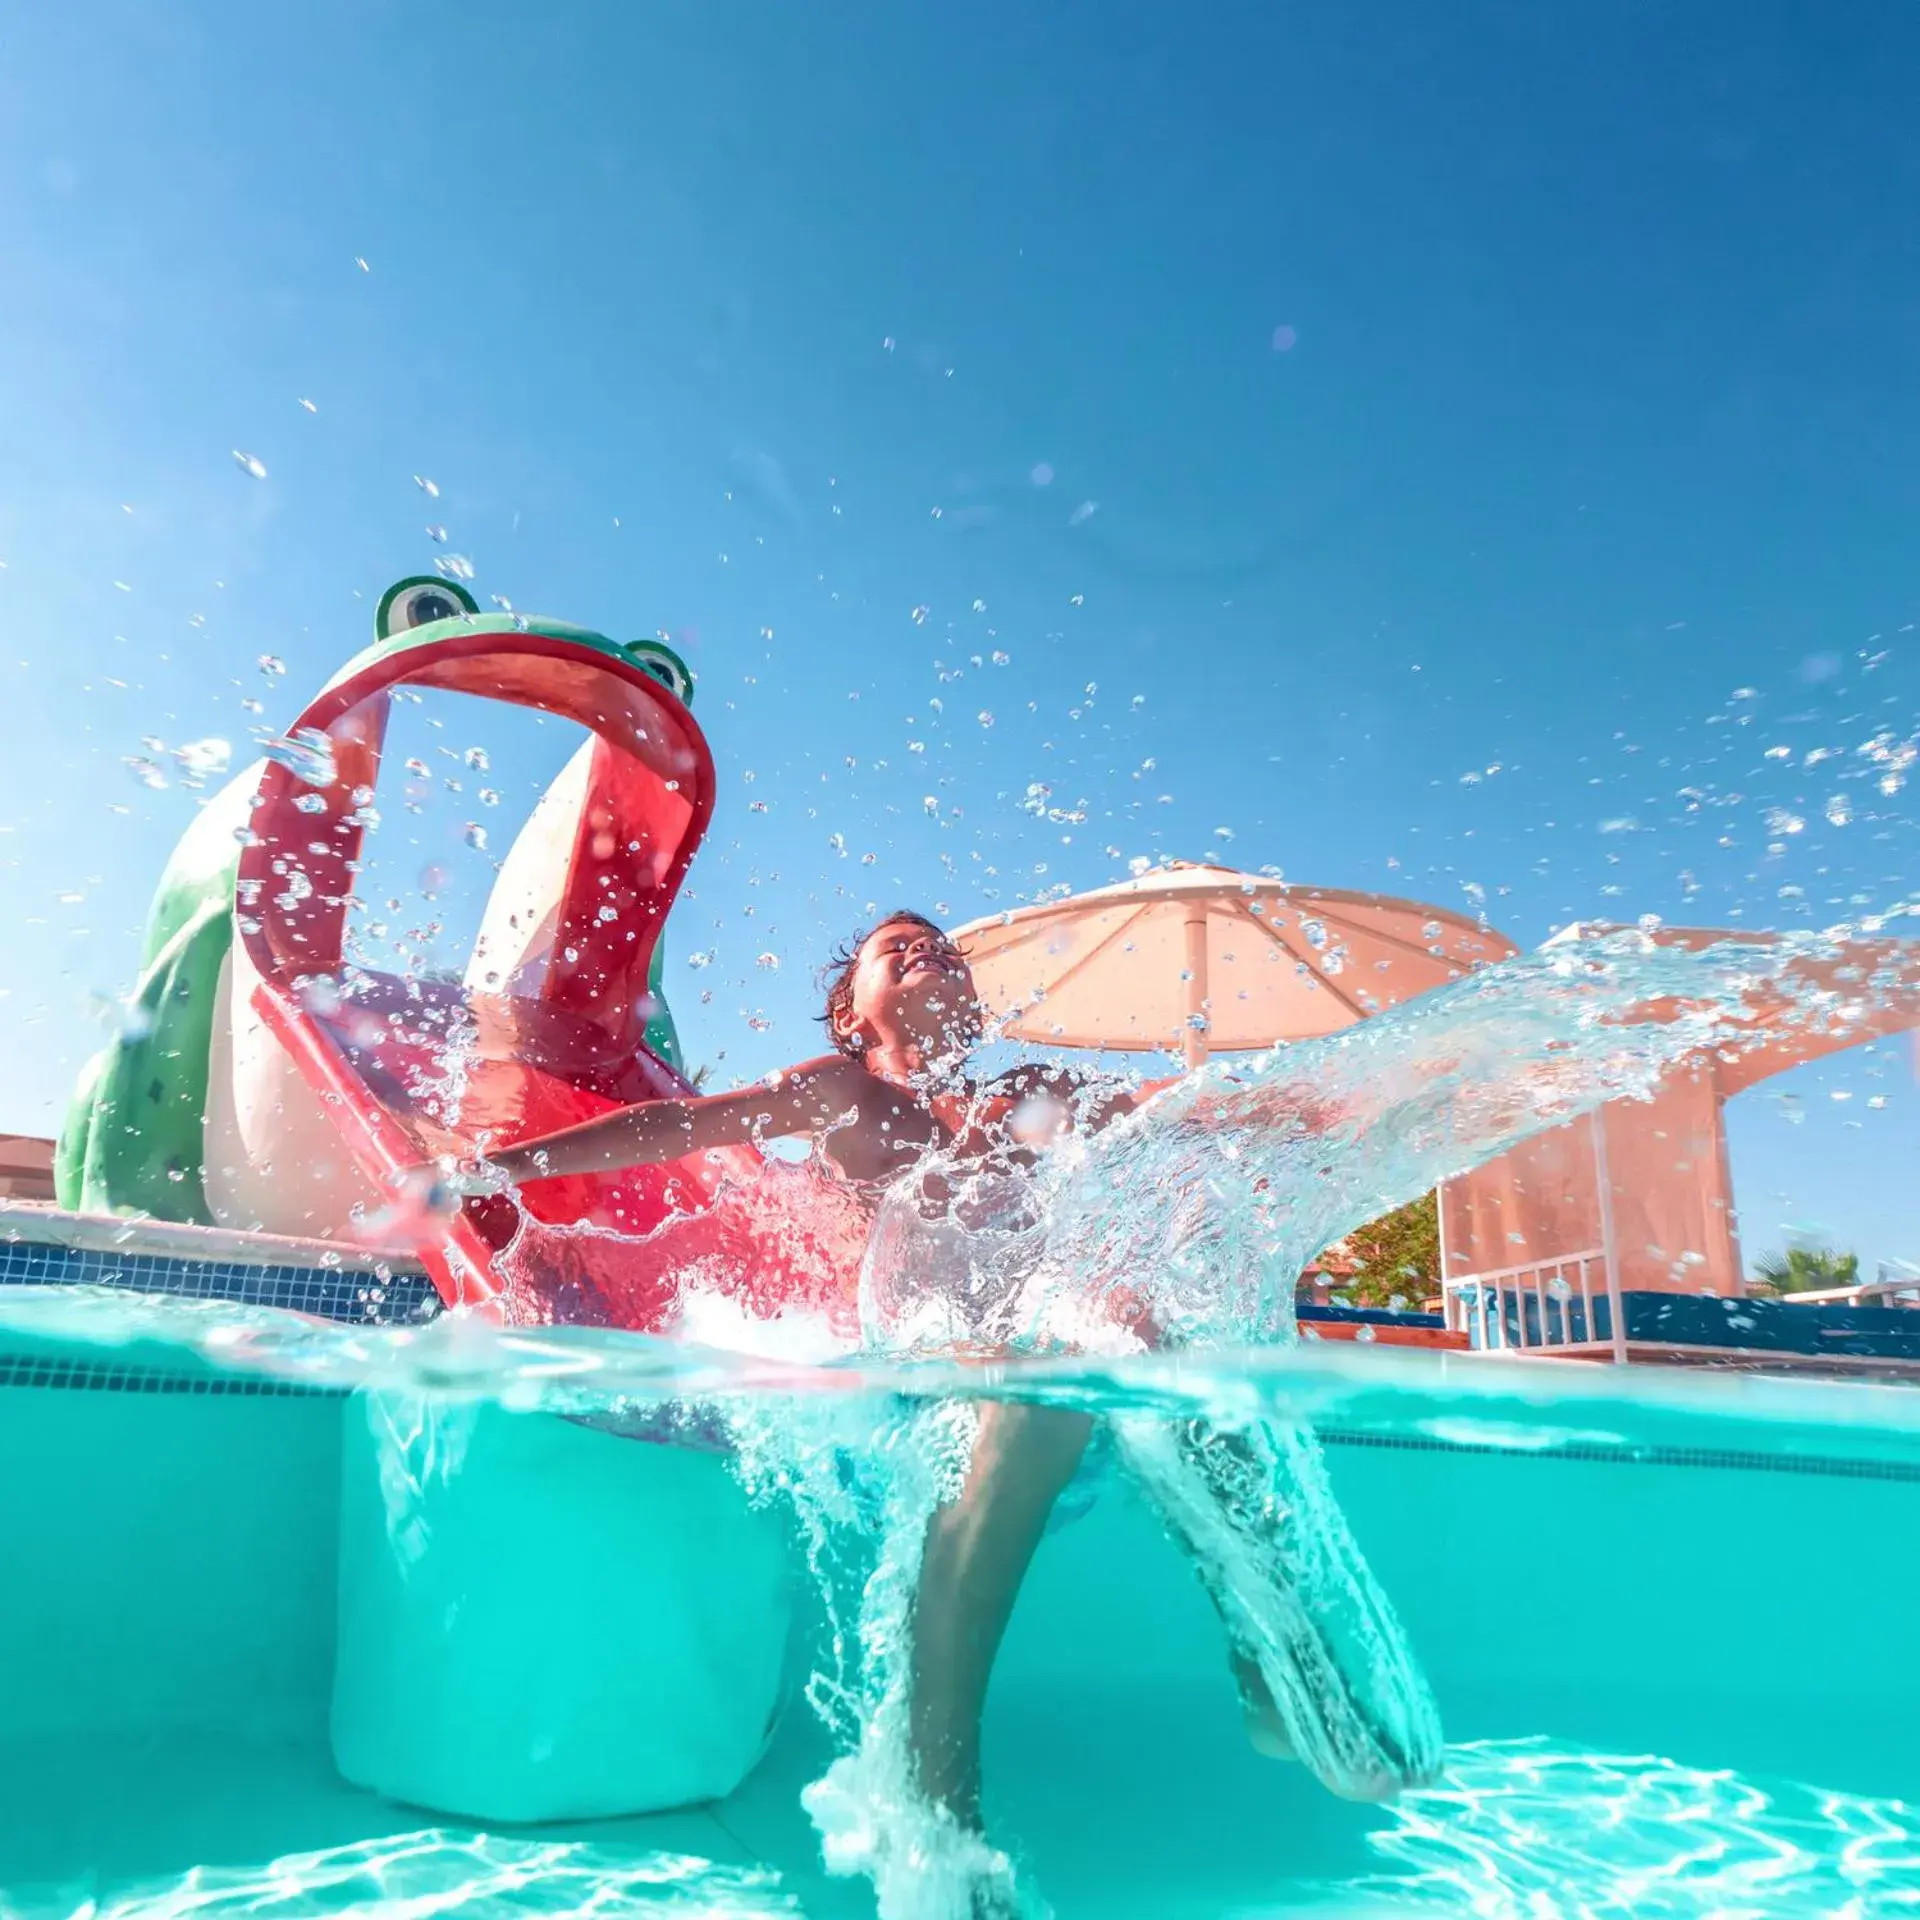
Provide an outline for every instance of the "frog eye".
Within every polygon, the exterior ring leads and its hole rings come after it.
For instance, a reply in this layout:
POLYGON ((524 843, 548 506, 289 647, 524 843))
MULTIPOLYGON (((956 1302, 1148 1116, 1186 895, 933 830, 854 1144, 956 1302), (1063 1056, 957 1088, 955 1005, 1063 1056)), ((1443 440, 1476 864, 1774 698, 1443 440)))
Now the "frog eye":
POLYGON ((439 621, 477 614, 477 603, 462 588, 450 581, 429 576, 419 576, 400 581, 383 595, 376 617, 376 633, 383 640, 439 621))
POLYGON ((684 703, 690 703, 693 689, 693 676, 684 662, 669 648, 657 641, 642 641, 629 644, 625 650, 630 660, 684 703))

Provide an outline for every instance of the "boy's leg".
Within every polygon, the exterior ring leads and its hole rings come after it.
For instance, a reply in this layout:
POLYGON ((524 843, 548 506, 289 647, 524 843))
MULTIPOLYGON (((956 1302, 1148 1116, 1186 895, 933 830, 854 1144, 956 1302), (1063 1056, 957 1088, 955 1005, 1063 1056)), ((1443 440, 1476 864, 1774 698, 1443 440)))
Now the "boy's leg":
POLYGON ((1051 1408, 983 1402, 972 1460, 960 1498, 935 1513, 929 1528, 911 1619, 910 1739, 921 1790, 968 1827, 980 1827, 980 1723, 992 1665, 1028 1567, 1056 1499, 1078 1470, 1092 1430, 1092 1416, 1051 1408))
POLYGON ((1227 1626, 1251 1728, 1272 1709, 1270 1728, 1334 1793, 1357 1800, 1380 1800, 1438 1777, 1442 1744, 1438 1714, 1415 1656, 1356 1544, 1327 1482, 1317 1443, 1306 1431, 1259 1421, 1241 1431, 1147 1414, 1126 1414, 1113 1421, 1121 1457, 1190 1558, 1227 1626))

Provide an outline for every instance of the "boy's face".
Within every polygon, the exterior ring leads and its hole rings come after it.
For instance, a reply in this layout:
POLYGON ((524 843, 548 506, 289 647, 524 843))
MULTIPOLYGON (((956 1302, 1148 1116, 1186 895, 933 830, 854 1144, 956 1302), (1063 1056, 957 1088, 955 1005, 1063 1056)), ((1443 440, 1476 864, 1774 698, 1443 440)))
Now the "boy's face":
POLYGON ((848 1034, 859 1034, 868 1049, 876 1045, 911 1043, 928 1052, 961 1051, 979 1039, 982 1018, 974 982, 964 957, 942 932, 908 921, 894 921, 877 928, 863 944, 855 964, 846 1022, 848 1034))

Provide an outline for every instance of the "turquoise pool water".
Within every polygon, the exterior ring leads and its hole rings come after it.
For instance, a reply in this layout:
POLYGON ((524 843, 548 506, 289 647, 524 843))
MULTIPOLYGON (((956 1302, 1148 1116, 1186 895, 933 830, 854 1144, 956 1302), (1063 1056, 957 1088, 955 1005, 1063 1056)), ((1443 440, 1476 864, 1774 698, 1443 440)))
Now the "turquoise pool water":
POLYGON ((1047 1155, 1011 1212, 965 1227, 966 1189, 880 1288, 869 1251, 858 1348, 820 1321, 754 1318, 728 1276, 678 1275, 685 1310, 675 1340, 580 1326, 351 1326, 230 1304, 15 1286, 0 1301, 0 1442, 14 1468, 0 1497, 0 1777, 10 1809, 0 1879, 23 1912, 284 1905, 315 1913, 628 1908, 917 1920, 1426 1911, 1486 1915, 1872 1913, 1920 1902, 1920 1683, 1901 1610, 1920 1573, 1920 1396, 1903 1387, 1671 1373, 1293 1341, 1293 1280, 1316 1249, 1447 1172, 1597 1102, 1643 1091, 1675 1057, 1753 1044, 1757 998, 1810 1022, 1836 1017, 1822 976, 1844 938, 1675 952, 1626 934, 1554 946, 1321 1041, 1196 1075, 1137 1119, 1047 1155), (984 1840, 931 1813, 911 1758, 921 1553, 996 1407, 1012 1402, 1100 1430, 1023 1587, 986 1705, 984 1840), (919 1314, 952 1311, 986 1270, 1014 1357, 976 1365, 915 1350, 919 1314), (1277 1699, 1298 1764, 1262 1757, 1243 1735, 1229 1635, 1277 1699), (1122 1286, 1160 1329, 1150 1353, 1111 1309, 1122 1286))
MULTIPOLYGON (((1682 1376, 1311 1347, 1252 1359, 1014 1368, 989 1380, 900 1369, 833 1389, 881 1426, 903 1391, 1014 1393, 1217 1406, 1225 1388, 1317 1427, 1332 1489, 1423 1665, 1447 1727, 1444 1778, 1389 1808, 1348 1805, 1244 1742, 1213 1616, 1189 1570, 1128 1486, 1109 1479, 1042 1547, 997 1670, 986 1731, 989 1814, 1029 1885, 1060 1915, 1895 1913, 1920 1904, 1920 1691, 1902 1613, 1920 1564, 1920 1400, 1900 1388, 1682 1376)), ((426 1812, 345 1784, 328 1724, 343 1669, 408 1657, 404 1594, 371 1616, 344 1584, 357 1498, 376 1503, 368 1408, 412 1406, 468 1439, 442 1482, 497 1523, 507 1551, 421 1575, 450 1582, 508 1665, 468 1669, 475 1687, 541 1674, 558 1721, 570 1711, 551 1687, 580 1643, 611 1672, 649 1621, 548 1549, 528 1568, 528 1528, 585 1522, 516 1503, 510 1460, 531 1436, 560 1434, 580 1483, 662 1448, 559 1418, 589 1396, 633 1410, 665 1384, 655 1343, 579 1334, 327 1329, 267 1312, 21 1291, 0 1304, 0 1442, 13 1466, 2 1489, 0 1879, 9 1913, 82 1912, 871 1914, 865 1882, 827 1877, 799 1795, 832 1756, 796 1685, 829 1657, 823 1611, 796 1554, 794 1652, 778 1732, 743 1784, 716 1804, 638 1816, 516 1824, 426 1812)), ((825 1391, 816 1373, 718 1357, 680 1383, 721 1401, 825 1391)))

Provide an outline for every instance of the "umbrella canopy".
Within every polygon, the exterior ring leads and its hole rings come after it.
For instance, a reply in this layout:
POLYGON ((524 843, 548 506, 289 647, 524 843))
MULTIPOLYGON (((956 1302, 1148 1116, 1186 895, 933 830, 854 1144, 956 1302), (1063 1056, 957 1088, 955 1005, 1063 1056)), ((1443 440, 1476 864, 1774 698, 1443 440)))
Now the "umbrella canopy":
POLYGON ((1216 1051, 1248 1050, 1334 1031, 1514 953, 1512 942, 1457 913, 1388 896, 1298 885, 1216 867, 1174 863, 1126 882, 970 924, 954 934, 1005 1037, 1051 1045, 1128 1051, 1179 1050, 1192 1065, 1216 1051))

